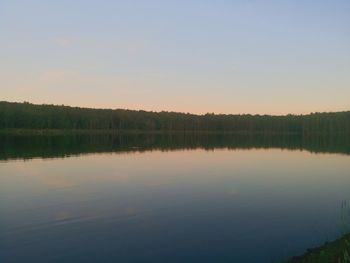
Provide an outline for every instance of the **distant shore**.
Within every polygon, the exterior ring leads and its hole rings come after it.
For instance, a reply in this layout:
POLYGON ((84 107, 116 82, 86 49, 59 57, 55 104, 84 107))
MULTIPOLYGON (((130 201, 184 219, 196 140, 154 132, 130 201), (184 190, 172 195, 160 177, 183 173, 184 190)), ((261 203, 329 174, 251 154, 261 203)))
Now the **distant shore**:
POLYGON ((350 133, 350 111, 315 113, 304 115, 262 115, 240 114, 216 114, 210 113, 202 115, 164 111, 156 112, 121 109, 99 109, 40 104, 0 102, 0 130, 5 130, 9 133, 22 134, 49 134, 76 133, 196 133, 237 134, 293 134, 302 135, 350 133))
POLYGON ((168 131, 164 130, 124 130, 102 129, 0 129, 0 134, 19 135, 54 135, 77 134, 209 134, 246 135, 297 135, 300 133, 292 132, 255 132, 249 131, 245 132, 231 131, 208 131, 196 130, 180 131, 172 130, 168 131))
POLYGON ((196 130, 188 130, 184 131, 180 130, 136 130, 124 129, 120 130, 106 129, 34 129, 12 128, 10 129, 0 129, 0 135, 21 135, 25 136, 48 135, 59 135, 82 134, 146 134, 199 134, 203 135, 208 134, 208 135, 212 134, 221 135, 219 134, 228 135, 252 135, 250 136, 259 135, 273 136, 275 135, 298 136, 328 135, 345 135, 348 133, 341 133, 341 132, 329 134, 330 133, 315 132, 303 134, 296 132, 278 132, 242 131, 218 131, 196 130))

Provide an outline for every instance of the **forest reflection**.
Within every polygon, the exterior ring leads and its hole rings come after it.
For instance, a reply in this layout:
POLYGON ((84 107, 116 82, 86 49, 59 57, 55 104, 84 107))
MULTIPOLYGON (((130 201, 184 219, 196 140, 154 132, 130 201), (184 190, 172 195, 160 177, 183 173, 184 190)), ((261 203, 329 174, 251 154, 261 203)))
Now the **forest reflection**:
POLYGON ((124 152, 147 151, 158 150, 167 151, 183 149, 200 149, 213 150, 217 148, 238 149, 261 149, 276 148, 294 150, 305 150, 317 153, 333 153, 350 154, 350 136, 342 135, 315 135, 309 136, 286 134, 223 134, 197 133, 176 133, 138 134, 134 133, 132 134, 77 134, 55 135, 37 135, 33 136, 17 135, 0 135, 0 160, 15 159, 45 158, 64 157, 89 153, 124 152))

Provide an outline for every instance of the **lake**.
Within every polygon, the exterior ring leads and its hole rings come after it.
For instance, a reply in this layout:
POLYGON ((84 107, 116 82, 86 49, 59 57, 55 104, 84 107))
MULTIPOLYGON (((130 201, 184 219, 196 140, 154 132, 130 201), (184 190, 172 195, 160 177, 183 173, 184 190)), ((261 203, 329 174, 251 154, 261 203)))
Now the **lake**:
POLYGON ((342 201, 350 200, 350 138, 345 136, 250 135, 208 134, 125 134, 121 135, 82 134, 78 135, 34 136, 0 135, 0 262, 48 262, 52 263, 105 262, 250 262, 283 262, 286 258, 303 253, 308 248, 321 245, 326 241, 338 238, 342 229, 341 212, 342 201))

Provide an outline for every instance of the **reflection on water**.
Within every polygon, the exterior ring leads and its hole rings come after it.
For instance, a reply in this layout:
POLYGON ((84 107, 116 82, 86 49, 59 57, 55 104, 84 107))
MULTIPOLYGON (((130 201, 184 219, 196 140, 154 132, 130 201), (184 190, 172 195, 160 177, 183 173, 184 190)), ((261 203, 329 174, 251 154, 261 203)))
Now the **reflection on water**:
POLYGON ((1 141, 0 185, 0 262, 63 262, 67 263, 94 262, 271 262, 302 253, 306 248, 318 246, 325 241, 338 237, 342 228, 342 200, 350 200, 350 164, 346 142, 334 144, 337 140, 333 138, 312 139, 298 138, 292 136, 271 138, 243 136, 239 137, 205 136, 126 135, 120 136, 81 135, 77 136, 36 137, 9 137, 1 141), (52 157, 94 152, 107 152, 103 154, 91 154, 59 159, 4 160, 15 158, 52 157), (314 152, 333 152, 346 154, 316 154, 306 151, 291 151, 285 149, 305 149, 314 152))
POLYGON ((275 134, 277 135, 249 134, 234 135, 230 134, 180 133, 173 134, 83 134, 52 136, 28 136, 0 135, 0 160, 19 158, 29 158, 40 157, 44 158, 59 157, 88 153, 107 152, 128 152, 156 150, 193 149, 202 148, 208 150, 220 148, 237 149, 265 148, 277 148, 294 150, 298 149, 302 149, 317 153, 321 152, 334 153, 350 154, 350 136, 346 135, 316 135, 312 136, 275 134))

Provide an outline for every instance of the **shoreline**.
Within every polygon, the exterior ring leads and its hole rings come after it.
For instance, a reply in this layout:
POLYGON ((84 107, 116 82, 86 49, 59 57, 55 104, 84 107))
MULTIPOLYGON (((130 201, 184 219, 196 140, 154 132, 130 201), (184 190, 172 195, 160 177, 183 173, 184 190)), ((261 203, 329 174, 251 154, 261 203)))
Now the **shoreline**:
POLYGON ((30 129, 15 128, 11 129, 0 129, 0 135, 58 135, 81 134, 146 134, 201 134, 234 135, 264 135, 271 136, 275 135, 298 136, 306 136, 321 135, 325 136, 340 135, 346 135, 346 132, 342 133, 316 132, 309 133, 287 132, 274 132, 234 131, 221 131, 199 130, 117 130, 107 129, 109 130, 101 129, 41 129, 30 129))
POLYGON ((299 256, 295 256, 285 262, 286 263, 341 263, 345 263, 350 262, 350 234, 346 234, 340 238, 330 242, 326 242, 326 243, 318 247, 307 249, 305 253, 299 256))

